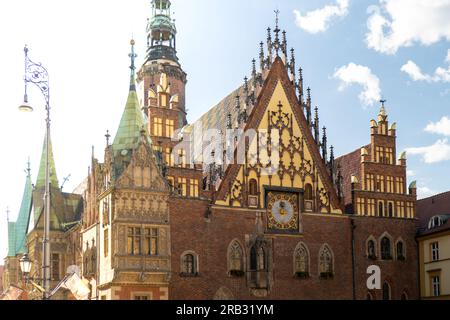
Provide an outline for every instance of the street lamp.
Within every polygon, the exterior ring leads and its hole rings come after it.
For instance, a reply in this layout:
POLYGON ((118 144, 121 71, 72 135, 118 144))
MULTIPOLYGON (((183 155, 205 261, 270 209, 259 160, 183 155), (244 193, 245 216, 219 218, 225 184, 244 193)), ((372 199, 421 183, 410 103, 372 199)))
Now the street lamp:
MULTIPOLYGON (((50 289, 50 244, 49 240, 50 226, 50 206, 51 208, 50 190, 49 154, 50 154, 49 146, 50 142, 50 105, 49 82, 49 76, 47 71, 41 64, 32 62, 28 56, 29 49, 25 46, 24 50, 25 56, 25 73, 24 77, 25 87, 24 102, 19 108, 20 111, 27 112, 32 112, 33 108, 28 103, 27 89, 28 83, 34 84, 39 88, 45 99, 46 121, 46 160, 44 204, 45 208, 44 213, 44 225, 43 248, 43 264, 42 262, 43 286, 44 289, 43 298, 45 300, 49 299, 50 289)), ((24 260, 24 267, 30 267, 26 260, 24 260)))
POLYGON ((31 271, 32 265, 32 263, 29 258, 27 254, 24 254, 22 258, 20 260, 20 268, 23 275, 27 278, 31 271))

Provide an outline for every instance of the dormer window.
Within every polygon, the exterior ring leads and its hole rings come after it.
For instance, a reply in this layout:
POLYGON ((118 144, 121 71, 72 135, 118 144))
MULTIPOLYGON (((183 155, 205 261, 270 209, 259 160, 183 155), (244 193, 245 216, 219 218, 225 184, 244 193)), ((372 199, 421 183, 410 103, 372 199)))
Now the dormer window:
POLYGON ((431 229, 436 228, 442 225, 443 223, 443 222, 440 216, 434 216, 429 220, 428 229, 431 229))

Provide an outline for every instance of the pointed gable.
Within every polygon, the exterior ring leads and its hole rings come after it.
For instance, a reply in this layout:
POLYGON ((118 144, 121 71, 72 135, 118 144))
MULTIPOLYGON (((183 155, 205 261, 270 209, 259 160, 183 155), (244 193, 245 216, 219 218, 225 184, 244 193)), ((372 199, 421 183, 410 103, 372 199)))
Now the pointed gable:
POLYGON ((144 135, 140 141, 131 158, 130 164, 125 169, 116 182, 115 187, 118 188, 133 188, 150 189, 157 192, 168 192, 168 186, 166 181, 162 175, 155 156, 151 147, 147 142, 144 135))
MULTIPOLYGON (((246 132, 252 129, 259 131, 279 129, 279 139, 281 143, 279 147, 279 170, 270 175, 260 175, 261 165, 249 169, 249 166, 240 164, 232 164, 227 167, 224 178, 216 195, 216 205, 246 206, 247 201, 245 195, 248 188, 248 182, 252 178, 259 182, 259 205, 264 206, 264 197, 263 186, 295 188, 304 189, 306 183, 312 184, 314 197, 317 201, 316 212, 324 212, 342 213, 342 209, 325 163, 320 154, 318 146, 313 137, 296 95, 295 90, 289 78, 284 63, 278 57, 274 62, 266 79, 260 94, 245 127, 246 132)), ((269 153, 263 148, 258 151, 260 155, 269 153)), ((238 147, 245 142, 245 137, 238 142, 238 147)))

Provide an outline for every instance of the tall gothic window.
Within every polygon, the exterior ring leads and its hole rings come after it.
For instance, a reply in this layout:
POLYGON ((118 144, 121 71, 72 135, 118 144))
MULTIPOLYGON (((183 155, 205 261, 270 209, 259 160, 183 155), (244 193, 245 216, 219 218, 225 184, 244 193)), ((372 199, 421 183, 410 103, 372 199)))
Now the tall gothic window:
POLYGON ((250 179, 249 184, 249 194, 252 195, 257 195, 258 193, 257 181, 254 179, 250 179))
POLYGON ((384 215, 384 205, 382 201, 379 201, 378 204, 378 215, 379 217, 383 217, 384 215))
POLYGON ((368 258, 371 259, 376 259, 376 248, 375 241, 373 240, 369 240, 367 243, 367 250, 368 258))
POLYGON ((392 217, 390 218, 394 217, 394 211, 393 206, 394 206, 393 202, 389 202, 388 205, 388 213, 389 217, 392 217))
POLYGON ((330 278, 333 277, 333 258, 332 253, 330 249, 326 244, 321 250, 319 254, 319 269, 320 277, 324 279, 330 278))
POLYGON ((391 252, 391 242, 389 238, 387 237, 383 237, 381 241, 381 256, 382 260, 390 260, 392 259, 391 252))
POLYGON ((228 251, 228 271, 230 275, 235 276, 240 276, 244 275, 244 255, 242 247, 239 243, 239 242, 235 240, 230 245, 228 251))
POLYGON ((301 278, 305 278, 309 276, 309 257, 307 249, 304 244, 299 244, 296 249, 294 253, 294 260, 295 276, 301 278))
POLYGON ((390 286, 386 281, 383 285, 382 292, 383 290, 383 300, 391 300, 391 290, 390 286))
POLYGON ((396 250, 397 260, 405 260, 404 247, 404 245, 402 241, 398 241, 396 246, 396 250))
POLYGON ((308 183, 305 186, 304 195, 304 199, 307 200, 313 200, 313 194, 312 185, 308 183))

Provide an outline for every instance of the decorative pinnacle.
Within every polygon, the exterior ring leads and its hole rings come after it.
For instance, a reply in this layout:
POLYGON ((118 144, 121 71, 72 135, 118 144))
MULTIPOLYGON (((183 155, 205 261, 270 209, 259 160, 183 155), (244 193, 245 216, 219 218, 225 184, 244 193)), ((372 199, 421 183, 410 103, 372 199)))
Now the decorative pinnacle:
POLYGON ((256 71, 256 61, 254 58, 252 61, 252 76, 255 77, 257 72, 256 71))
POLYGON ((279 16, 280 12, 278 9, 274 11, 276 15, 276 29, 278 29, 279 21, 279 16))
POLYGON ((27 177, 30 177, 31 175, 30 159, 28 156, 27 167, 26 171, 27 173, 27 177))
POLYGON ((105 134, 107 146, 109 146, 109 141, 111 137, 110 133, 109 135, 109 130, 107 130, 106 136, 105 134))

